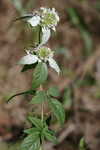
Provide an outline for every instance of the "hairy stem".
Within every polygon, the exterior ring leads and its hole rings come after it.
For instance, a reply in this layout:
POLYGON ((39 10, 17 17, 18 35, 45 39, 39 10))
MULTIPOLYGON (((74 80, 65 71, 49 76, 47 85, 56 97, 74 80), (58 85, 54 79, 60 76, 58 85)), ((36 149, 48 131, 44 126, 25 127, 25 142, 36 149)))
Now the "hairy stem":
MULTIPOLYGON (((41 121, 43 121, 44 115, 44 103, 42 101, 41 108, 41 121)), ((39 89, 42 91, 43 90, 43 86, 41 84, 39 89)))
POLYGON ((38 44, 42 43, 41 42, 41 33, 42 31, 40 26, 39 28, 39 39, 38 44))

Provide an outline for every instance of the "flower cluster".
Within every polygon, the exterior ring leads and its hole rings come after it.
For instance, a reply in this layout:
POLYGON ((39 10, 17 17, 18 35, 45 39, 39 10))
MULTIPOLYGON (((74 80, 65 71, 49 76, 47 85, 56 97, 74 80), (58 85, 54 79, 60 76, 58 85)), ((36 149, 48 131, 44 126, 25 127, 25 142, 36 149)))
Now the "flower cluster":
POLYGON ((31 24, 32 27, 35 27, 39 25, 41 27, 42 37, 40 42, 38 46, 32 51, 26 51, 27 53, 27 55, 21 58, 21 61, 20 59, 19 64, 26 65, 26 64, 28 65, 33 64, 38 62, 42 62, 41 61, 49 64, 50 68, 51 66, 58 74, 60 71, 60 69, 56 62, 53 58, 54 52, 49 48, 45 46, 43 46, 49 39, 51 34, 51 30, 54 30, 55 32, 55 26, 56 28, 58 21, 59 23, 59 17, 57 13, 53 7, 52 9, 46 8, 42 8, 44 7, 41 8, 37 11, 35 12, 31 18, 26 21, 31 24))
POLYGON ((32 17, 26 21, 31 24, 32 27, 36 27, 36 26, 40 25, 40 26, 42 29, 42 39, 40 44, 42 45, 44 44, 49 40, 51 33, 50 34, 51 30, 57 31, 56 30, 56 28, 55 28, 57 25, 59 21, 59 17, 56 11, 55 12, 55 8, 49 9, 51 8, 45 8, 41 7, 38 11, 34 12, 33 17, 32 17))

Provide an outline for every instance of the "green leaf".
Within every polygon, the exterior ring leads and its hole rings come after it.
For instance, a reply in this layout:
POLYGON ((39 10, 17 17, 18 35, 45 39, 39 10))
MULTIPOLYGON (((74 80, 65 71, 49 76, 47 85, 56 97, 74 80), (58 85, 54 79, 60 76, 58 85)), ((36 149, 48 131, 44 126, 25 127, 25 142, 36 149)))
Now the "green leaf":
POLYGON ((40 62, 36 67, 35 71, 33 75, 32 87, 33 89, 37 88, 47 80, 48 72, 47 65, 44 63, 40 62))
POLYGON ((45 101, 46 99, 46 95, 45 91, 38 91, 34 97, 32 99, 31 104, 39 104, 45 101))
POLYGON ((28 117, 28 120, 37 128, 41 130, 43 127, 43 121, 42 123, 41 119, 34 117, 30 117, 32 116, 28 117))
POLYGON ((45 130, 43 134, 44 134, 44 136, 47 140, 56 144, 58 143, 56 136, 54 135, 52 131, 48 130, 45 130))
POLYGON ((86 146, 84 138, 83 137, 80 139, 79 146, 79 150, 86 150, 86 146))
POLYGON ((35 128, 31 128, 24 130, 24 133, 29 134, 33 134, 39 132, 39 130, 38 129, 34 127, 35 128))
POLYGON ((21 150, 39 150, 40 146, 40 141, 39 134, 37 133, 29 135, 24 139, 24 140, 21 146, 21 150))
POLYGON ((50 96, 57 97, 60 95, 60 92, 58 88, 56 87, 52 87, 51 89, 50 87, 48 91, 47 91, 50 96))
POLYGON ((26 90, 28 91, 21 92, 13 95, 8 98, 7 101, 8 102, 14 98, 14 97, 22 95, 26 95, 31 94, 32 95, 36 92, 32 90, 26 90))
POLYGON ((64 109, 62 105, 58 100, 54 98, 50 98, 49 101, 49 106, 51 109, 53 113, 61 125, 64 124, 65 118, 65 113, 64 109))
POLYGON ((81 16, 76 8, 67 8, 67 11, 71 21, 74 26, 75 26, 80 30, 80 34, 83 40, 84 44, 83 55, 88 56, 90 55, 93 49, 93 42, 91 34, 89 31, 87 24, 85 22, 83 17, 81 16))

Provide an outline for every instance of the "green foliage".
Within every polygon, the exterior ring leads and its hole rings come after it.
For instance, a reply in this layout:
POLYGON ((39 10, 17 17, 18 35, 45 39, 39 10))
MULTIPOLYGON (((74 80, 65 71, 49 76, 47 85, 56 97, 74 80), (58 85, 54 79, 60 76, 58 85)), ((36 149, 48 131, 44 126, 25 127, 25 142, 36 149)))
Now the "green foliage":
POLYGON ((32 87, 32 89, 36 89, 37 88, 47 80, 48 72, 47 65, 44 63, 40 62, 40 64, 39 62, 35 69, 33 76, 32 87))
POLYGON ((80 87, 88 86, 92 86, 96 85, 96 81, 93 75, 91 74, 93 73, 89 74, 91 73, 87 73, 84 78, 85 79, 79 80, 77 81, 76 85, 80 87))
POLYGON ((32 98, 31 103, 32 104, 39 104, 43 102, 47 99, 45 91, 37 91, 35 96, 32 98))
POLYGON ((41 119, 34 117, 30 117, 32 116, 28 117, 28 119, 36 128, 40 130, 41 129, 43 128, 43 121, 41 119))
POLYGON ((63 104, 65 108, 68 107, 66 108, 70 108, 72 104, 72 100, 71 96, 72 92, 70 88, 66 88, 68 89, 65 89, 63 97, 63 104))
POLYGON ((49 106, 51 109, 53 113, 61 125, 63 125, 65 120, 65 113, 64 109, 62 105, 57 99, 53 98, 49 98, 49 106))
POLYGON ((48 139, 47 140, 52 142, 57 143, 57 140, 55 136, 54 132, 53 132, 50 130, 49 130, 47 125, 46 122, 41 120, 41 119, 34 117, 30 117, 28 118, 30 122, 31 120, 32 125, 36 127, 29 128, 31 129, 27 129, 23 132, 27 134, 28 134, 27 138, 25 138, 25 140, 24 144, 28 142, 30 140, 31 142, 31 138, 36 137, 34 138, 42 139, 39 141, 43 141, 44 139, 48 139))
POLYGON ((84 138, 81 138, 79 144, 79 150, 86 150, 86 146, 84 138))
POLYGON ((58 88, 56 87, 51 87, 53 88, 49 88, 47 92, 48 94, 49 95, 55 97, 56 97, 60 96, 60 92, 58 88))
POLYGON ((34 95, 35 91, 33 90, 26 90, 28 91, 21 92, 13 95, 8 98, 7 101, 8 102, 14 98, 14 97, 22 95, 34 95))
MULTIPOLYGON (((9 101, 13 98, 20 95, 30 95, 34 96, 31 101, 30 104, 41 104, 41 114, 33 116, 28 116, 28 120, 31 124, 31 128, 24 130, 24 135, 26 136, 22 144, 20 149, 23 150, 40 150, 42 149, 42 145, 44 140, 47 140, 51 142, 57 143, 57 140, 55 134, 52 130, 50 130, 47 124, 46 119, 44 112, 44 104, 45 100, 47 105, 48 104, 54 115, 58 121, 61 125, 64 124, 65 118, 65 114, 63 106, 57 99, 53 98, 54 97, 59 97, 60 93, 57 87, 52 87, 45 91, 43 88, 43 84, 46 82, 48 75, 48 70, 47 65, 48 65, 55 70, 58 74, 60 73, 60 69, 58 65, 54 59, 53 58, 54 54, 52 50, 48 47, 44 46, 49 39, 51 35, 51 30, 56 30, 55 28, 57 24, 59 21, 59 17, 54 8, 50 9, 46 8, 40 8, 39 12, 35 10, 35 13, 27 14, 23 15, 25 8, 23 11, 22 7, 22 3, 20 3, 20 1, 13 0, 13 2, 16 8, 20 13, 22 16, 15 19, 14 21, 21 20, 23 20, 30 24, 32 36, 33 40, 34 38, 34 42, 32 41, 33 47, 26 51, 26 55, 20 59, 19 63, 17 64, 23 65, 21 72, 25 72, 31 69, 34 69, 32 83, 32 89, 19 93, 16 94, 11 96, 8 100, 9 101), (41 25, 41 20, 42 22, 45 15, 44 21, 50 21, 49 23, 47 22, 43 25, 41 25), (41 118, 40 118, 36 116, 41 116, 41 118)), ((26 8, 30 7, 30 4, 28 7, 28 4, 26 8)), ((33 1, 31 0, 31 4, 33 1)), ((51 113, 50 116, 48 117, 51 117, 51 113)))
POLYGON ((40 142, 39 133, 38 132, 34 132, 34 134, 31 134, 26 137, 23 142, 21 146, 21 150, 39 150, 40 146, 40 142))
POLYGON ((67 11, 71 21, 73 25, 79 29, 80 31, 80 33, 84 43, 84 50, 83 48, 84 55, 89 56, 90 55, 93 48, 93 42, 91 37, 91 33, 90 33, 87 25, 84 20, 82 16, 81 17, 76 8, 67 8, 67 11))
POLYGON ((57 138, 56 140, 55 134, 51 131, 47 129, 46 130, 45 129, 43 133, 44 135, 44 136, 47 140, 56 144, 58 143, 57 138))
POLYGON ((24 130, 24 133, 29 134, 31 134, 35 132, 39 132, 38 128, 34 127, 32 128, 31 128, 24 130))

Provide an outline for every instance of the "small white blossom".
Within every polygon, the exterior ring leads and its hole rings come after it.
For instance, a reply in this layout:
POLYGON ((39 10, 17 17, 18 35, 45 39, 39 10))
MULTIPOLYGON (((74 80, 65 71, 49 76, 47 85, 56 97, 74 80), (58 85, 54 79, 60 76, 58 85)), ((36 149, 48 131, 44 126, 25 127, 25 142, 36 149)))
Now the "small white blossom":
POLYGON ((40 8, 41 11, 42 9, 41 18, 42 18, 41 21, 41 26, 51 28, 49 29, 55 30, 55 28, 59 21, 59 17, 56 11, 55 12, 55 8, 49 9, 51 8, 42 8, 44 7, 40 8))
POLYGON ((50 32, 51 28, 53 31, 56 31, 56 28, 55 28, 57 25, 59 21, 59 17, 56 11, 55 12, 55 8, 49 9, 51 8, 46 8, 42 7, 37 11, 35 12, 33 17, 27 20, 27 22, 31 24, 32 27, 34 27, 38 25, 40 25, 42 29, 42 35, 41 42, 39 46, 39 47, 43 45, 49 40, 51 34, 51 30, 50 32))
POLYGON ((48 62, 50 67, 54 69, 58 74, 60 73, 60 69, 56 62, 53 58, 54 51, 53 53, 53 50, 52 52, 50 48, 46 47, 40 47, 36 52, 36 54, 31 54, 30 55, 29 50, 26 56, 22 57, 20 61, 17 63, 20 64, 24 65, 29 64, 33 64, 37 62, 42 62, 42 61, 46 63, 48 62))

